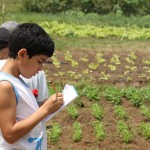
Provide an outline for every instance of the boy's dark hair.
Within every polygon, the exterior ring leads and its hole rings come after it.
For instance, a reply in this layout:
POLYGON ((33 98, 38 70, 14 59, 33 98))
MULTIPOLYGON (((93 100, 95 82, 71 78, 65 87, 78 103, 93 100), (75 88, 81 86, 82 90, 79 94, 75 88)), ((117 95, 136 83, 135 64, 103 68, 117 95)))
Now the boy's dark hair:
POLYGON ((14 59, 16 58, 18 53, 20 49, 25 48, 30 59, 31 57, 38 55, 46 55, 49 57, 51 57, 53 55, 54 49, 54 43, 50 37, 44 30, 43 28, 42 28, 38 25, 34 23, 24 23, 17 26, 17 27, 12 33, 10 37, 9 44, 9 57, 14 59))

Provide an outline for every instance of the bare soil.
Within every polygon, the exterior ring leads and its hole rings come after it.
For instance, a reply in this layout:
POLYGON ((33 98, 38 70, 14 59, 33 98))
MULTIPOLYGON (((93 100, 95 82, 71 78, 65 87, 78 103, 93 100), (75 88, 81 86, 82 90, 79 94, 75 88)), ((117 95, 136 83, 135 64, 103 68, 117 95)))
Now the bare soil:
MULTIPOLYGON (((128 57, 132 58, 129 55, 131 51, 124 51, 120 50, 112 51, 103 51, 83 50, 79 49, 75 51, 70 51, 73 60, 79 63, 76 67, 71 66, 71 63, 65 60, 64 52, 56 52, 56 57, 60 62, 61 67, 57 69, 50 58, 44 66, 44 70, 46 71, 48 81, 49 80, 53 80, 57 82, 61 82, 63 85, 66 83, 79 83, 82 79, 89 80, 89 81, 99 85, 106 84, 112 84, 122 88, 126 86, 131 86, 140 87, 144 86, 149 83, 150 71, 147 69, 150 69, 150 64, 145 64, 143 60, 150 60, 150 52, 133 51, 137 58, 132 60, 135 63, 127 62, 126 59, 128 57), (97 53, 103 53, 102 57, 106 60, 99 65, 97 69, 90 69, 89 66, 90 63, 96 63, 95 57, 97 53), (111 62, 111 57, 112 58, 114 54, 119 56, 121 64, 117 65, 111 62), (110 78, 107 80, 102 79, 102 72, 110 75, 110 78), (77 75, 82 74, 78 77, 73 76, 72 78, 67 71, 72 71, 77 75), (117 66, 115 71, 110 70, 108 66, 110 64, 117 66), (89 59, 88 62, 84 62, 79 59, 83 57, 85 56, 89 59), (88 68, 89 72, 88 74, 83 74, 82 71, 88 68), (136 67, 136 69, 131 70, 126 68, 125 66, 136 67), (60 77, 60 72, 66 73, 60 77)), ((122 105, 125 109, 130 117, 126 122, 130 125, 132 130, 135 132, 135 136, 133 140, 129 143, 124 143, 119 136, 117 132, 116 125, 119 119, 114 113, 114 105, 112 104, 104 98, 100 98, 99 104, 101 104, 104 109, 104 113, 102 121, 105 129, 106 137, 101 141, 97 140, 95 136, 93 128, 92 123, 95 119, 91 112, 90 106, 92 105, 93 101, 89 101, 89 99, 85 97, 80 97, 85 107, 78 108, 79 116, 76 120, 81 124, 83 132, 81 141, 77 142, 74 142, 72 137, 73 127, 72 127, 75 120, 71 119, 67 113, 66 109, 64 109, 48 122, 47 127, 52 126, 55 121, 61 125, 62 132, 60 137, 58 141, 54 144, 49 141, 48 146, 49 150, 86 150, 150 150, 150 139, 146 140, 141 134, 139 130, 139 124, 143 121, 145 121, 145 119, 141 114, 140 110, 125 99, 122 99, 122 105)), ((148 101, 148 103, 146 103, 150 106, 148 101)), ((150 123, 150 121, 146 122, 150 123)))

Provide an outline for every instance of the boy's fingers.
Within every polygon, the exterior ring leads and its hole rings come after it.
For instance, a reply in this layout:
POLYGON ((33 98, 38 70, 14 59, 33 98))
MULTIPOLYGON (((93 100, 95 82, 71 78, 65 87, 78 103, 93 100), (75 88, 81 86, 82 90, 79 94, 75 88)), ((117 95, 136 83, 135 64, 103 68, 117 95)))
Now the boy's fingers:
POLYGON ((62 97, 63 96, 62 93, 56 93, 56 97, 62 97))
POLYGON ((63 105, 64 103, 64 101, 60 101, 60 105, 63 105))

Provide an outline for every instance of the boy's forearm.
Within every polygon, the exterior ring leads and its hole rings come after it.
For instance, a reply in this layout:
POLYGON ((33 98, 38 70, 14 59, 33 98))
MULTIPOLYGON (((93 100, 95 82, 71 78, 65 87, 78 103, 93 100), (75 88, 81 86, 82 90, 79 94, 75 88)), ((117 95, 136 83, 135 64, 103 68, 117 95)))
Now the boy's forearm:
POLYGON ((38 102, 39 107, 40 107, 44 104, 47 99, 43 100, 42 102, 38 102))
POLYGON ((37 111, 27 118, 19 122, 15 123, 15 125, 11 128, 10 128, 9 132, 8 130, 6 131, 8 136, 5 136, 5 140, 9 143, 11 144, 15 142, 20 139, 20 138, 24 136, 29 132, 40 122, 48 115, 48 112, 46 108, 44 108, 44 105, 40 107, 37 111))

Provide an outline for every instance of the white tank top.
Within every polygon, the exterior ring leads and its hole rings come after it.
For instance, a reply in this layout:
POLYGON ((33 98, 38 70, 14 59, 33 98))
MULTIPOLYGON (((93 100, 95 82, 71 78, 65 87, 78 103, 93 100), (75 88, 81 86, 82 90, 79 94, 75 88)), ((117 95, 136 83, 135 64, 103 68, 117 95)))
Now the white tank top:
MULTIPOLYGON (((17 104, 16 107, 16 122, 23 120, 34 113, 39 107, 35 98, 31 91, 23 80, 19 79, 14 77, 9 74, 2 72, 0 72, 0 81, 4 81, 5 80, 9 81, 12 85, 14 89, 16 97, 17 104)), ((14 143, 12 144, 7 143, 3 137, 3 136, 0 130, 0 150, 47 150, 47 143, 46 128, 44 123, 40 122, 38 125, 33 128, 30 132, 20 139, 14 143)))

